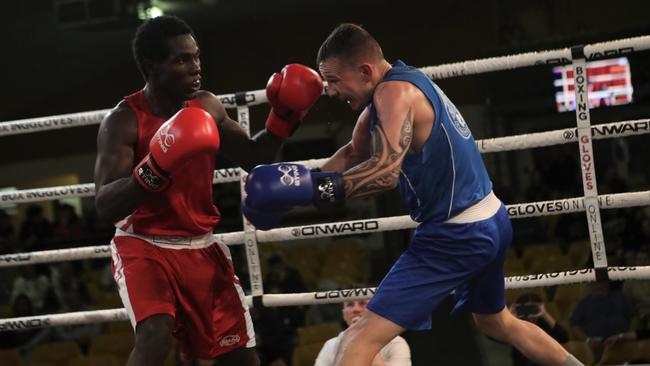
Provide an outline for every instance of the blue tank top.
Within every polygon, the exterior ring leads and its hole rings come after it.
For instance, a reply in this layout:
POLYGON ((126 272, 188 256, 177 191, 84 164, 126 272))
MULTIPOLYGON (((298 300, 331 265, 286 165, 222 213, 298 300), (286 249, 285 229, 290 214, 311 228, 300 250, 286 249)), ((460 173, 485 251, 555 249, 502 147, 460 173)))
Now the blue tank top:
MULTIPOLYGON (((435 114, 434 123, 430 134, 420 151, 407 153, 402 164, 399 181, 399 188, 402 199, 409 208, 411 218, 417 222, 444 221, 454 216, 484 197, 492 190, 492 185, 477 147, 468 126, 457 109, 438 86, 434 83, 422 72, 398 60, 382 81, 407 81, 416 86, 429 99, 435 114)), ((369 105, 371 116, 371 131, 375 128, 377 116, 374 104, 369 105)))

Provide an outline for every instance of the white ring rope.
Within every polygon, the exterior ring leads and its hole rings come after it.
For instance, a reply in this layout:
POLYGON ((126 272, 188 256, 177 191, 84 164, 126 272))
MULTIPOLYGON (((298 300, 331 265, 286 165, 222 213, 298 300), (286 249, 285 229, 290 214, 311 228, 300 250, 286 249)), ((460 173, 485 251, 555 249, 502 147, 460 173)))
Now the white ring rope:
MULTIPOLYGON (((285 241, 368 233, 415 228, 418 224, 407 215, 339 222, 280 228, 264 231, 256 230, 256 237, 258 242, 285 241)), ((110 257, 110 250, 108 246, 91 246, 84 247, 0 255, 0 268, 40 263, 44 263, 95 258, 110 257)), ((507 205, 508 214, 513 219, 532 217, 565 214, 585 211, 583 196, 574 198, 507 205)), ((650 205, 650 191, 632 192, 602 195, 598 197, 600 209, 611 209, 644 206, 650 205)), ((244 244, 246 235, 242 231, 214 235, 218 240, 228 246, 244 244)))
MULTIPOLYGON (((120 321, 129 320, 124 308, 104 310, 79 312, 0 319, 0 332, 68 325, 76 325, 103 322, 120 321)), ((268 307, 314 305, 338 303, 349 301, 370 299, 375 292, 375 288, 350 289, 290 294, 267 294, 261 296, 263 306, 268 307)), ((581 269, 550 273, 505 277, 505 285, 507 289, 527 288, 547 286, 563 285, 586 282, 592 282, 596 281, 594 269, 581 269)), ((650 280, 650 266, 642 266, 638 267, 608 267, 609 279, 619 281, 632 279, 641 280, 650 280)), ((246 300, 249 307, 253 306, 253 296, 246 296, 246 300)))
MULTIPOLYGON (((6 136, 30 133, 67 128, 99 124, 110 109, 99 110, 58 115, 0 122, 0 136, 6 136)), ((257 105, 267 103, 266 91, 263 89, 245 92, 245 98, 247 105, 257 105)), ((217 96, 225 107, 230 108, 237 107, 235 94, 225 94, 217 96)))
MULTIPOLYGON (((503 152, 571 143, 577 141, 576 127, 549 131, 477 140, 476 143, 481 153, 503 152)), ((59 186, 44 188, 0 192, 0 203, 25 203, 52 200, 73 197, 86 197, 95 196, 94 183, 85 183, 87 184, 59 186)), ((592 135, 593 139, 604 139, 646 134, 650 133, 650 119, 640 119, 622 121, 596 125, 591 126, 592 135)), ((239 168, 228 168, 214 171, 213 184, 236 182, 240 180, 239 168)), ((298 162, 309 167, 317 167, 323 164, 327 159, 312 159, 298 162)))
MULTIPOLYGON (((533 52, 473 60, 419 68, 432 79, 438 79, 512 69, 530 66, 548 64, 568 64, 572 61, 570 48, 533 52)), ((105 109, 94 111, 0 122, 0 136, 20 134, 100 123, 103 117, 109 110, 105 109)), ((635 37, 586 45, 584 49, 587 60, 620 56, 642 50, 650 49, 650 36, 635 37)), ((244 92, 246 103, 250 106, 266 103, 267 101, 264 89, 244 92)), ((224 106, 231 109, 237 107, 236 94, 226 94, 218 96, 224 106)))
MULTIPOLYGON (((452 63, 438 66, 425 67, 420 69, 432 79, 439 79, 513 69, 538 65, 548 65, 567 64, 571 63, 571 48, 565 48, 552 50, 532 52, 452 63)), ((588 61, 598 59, 615 57, 639 51, 650 49, 650 36, 635 37, 591 44, 584 47, 584 52, 588 61)))

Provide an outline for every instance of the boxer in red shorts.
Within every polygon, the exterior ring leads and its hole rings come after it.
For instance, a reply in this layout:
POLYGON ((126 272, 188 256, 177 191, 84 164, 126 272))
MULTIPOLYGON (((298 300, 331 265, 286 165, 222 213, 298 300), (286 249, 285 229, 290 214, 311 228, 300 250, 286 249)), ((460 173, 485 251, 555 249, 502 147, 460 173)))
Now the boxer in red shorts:
POLYGON ((133 41, 134 57, 146 82, 143 89, 124 98, 103 120, 98 133, 98 152, 95 169, 96 205, 99 218, 116 223, 116 232, 111 244, 114 277, 121 297, 135 331, 135 346, 126 365, 162 365, 171 345, 172 335, 179 339, 184 354, 190 359, 216 359, 219 365, 258 365, 253 328, 242 290, 236 277, 228 248, 213 238, 213 228, 220 222, 220 214, 212 202, 212 181, 216 153, 248 170, 258 164, 269 162, 322 93, 322 81, 316 72, 302 65, 288 65, 268 81, 267 92, 272 108, 263 130, 251 139, 228 115, 217 97, 201 88, 199 50, 192 31, 186 23, 176 17, 164 16, 149 20, 139 27, 133 41))

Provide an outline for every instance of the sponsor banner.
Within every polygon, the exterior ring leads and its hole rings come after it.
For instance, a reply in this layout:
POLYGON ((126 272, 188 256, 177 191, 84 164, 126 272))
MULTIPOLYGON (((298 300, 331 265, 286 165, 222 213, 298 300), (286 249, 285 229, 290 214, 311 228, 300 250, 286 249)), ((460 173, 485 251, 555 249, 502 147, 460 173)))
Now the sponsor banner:
POLYGON ((0 332, 8 331, 23 330, 48 327, 51 326, 51 322, 48 316, 38 316, 40 317, 26 318, 19 318, 0 320, 0 332))
POLYGON ((367 299, 373 296, 377 288, 359 288, 355 289, 350 289, 336 290, 316 292, 314 294, 314 300, 337 299, 352 300, 367 299))
MULTIPOLYGON (((556 130, 538 133, 479 140, 475 141, 481 153, 508 151, 560 144, 577 141, 577 129, 556 130)), ((0 202, 17 203, 35 202, 58 199, 64 197, 85 197, 94 195, 94 184, 75 185, 45 188, 30 190, 21 190, 0 193, 0 202)), ((600 139, 645 134, 650 133, 650 119, 617 122, 592 126, 591 133, 593 139, 600 139)), ((240 168, 228 168, 214 171, 213 180, 214 184, 235 182, 241 179, 240 168)), ((328 159, 314 159, 298 162, 312 169, 321 165, 328 159)))
MULTIPOLYGON (((12 330, 27 329, 55 326, 84 324, 128 320, 126 309, 109 309, 105 310, 77 312, 73 313, 55 314, 16 318, 0 319, 0 332, 12 330)), ((341 303, 349 301, 370 299, 375 293, 377 288, 359 288, 353 289, 286 294, 270 294, 262 296, 262 304, 269 307, 282 306, 294 306, 333 303, 341 303)), ((528 288, 546 286, 564 285, 574 283, 595 281, 595 270, 592 268, 551 273, 505 277, 505 286, 510 289, 517 288, 528 288)), ((610 280, 626 280, 631 279, 646 280, 650 279, 650 266, 641 266, 639 267, 611 267, 607 268, 610 280)), ((252 306, 252 296, 246 296, 246 303, 252 306)))
MULTIPOLYGON (((244 96, 246 105, 251 106, 262 104, 266 103, 268 101, 266 97, 266 90, 261 88, 260 90, 248 91, 244 92, 244 96)), ((224 107, 229 108, 237 108, 236 98, 236 94, 225 94, 217 96, 220 100, 224 107)))
POLYGON ((53 116, 12 121, 0 123, 0 136, 15 135, 50 130, 60 129, 95 124, 99 124, 109 110, 101 110, 53 116))
POLYGON ((227 183, 239 181, 240 179, 240 168, 228 168, 224 169, 215 170, 213 174, 213 184, 227 183))
MULTIPOLYGON (((255 227, 244 217, 243 220, 243 236, 249 276, 250 289, 253 296, 261 296, 263 293, 263 277, 261 269, 261 264, 255 227)), ((250 138, 250 115, 248 105, 237 106, 237 117, 241 127, 250 138)), ((242 201, 246 198, 245 184, 247 178, 247 174, 244 170, 237 169, 237 176, 240 186, 240 193, 242 201)))
MULTIPOLYGON (((535 274, 506 277, 505 282, 506 289, 540 287, 562 285, 584 282, 594 282, 596 278, 594 267, 589 269, 571 270, 553 273, 535 274)), ((650 279, 650 266, 636 267, 631 266, 627 267, 608 267, 607 271, 610 280, 643 279, 650 279)))
POLYGON ((296 240, 306 238, 329 237, 343 235, 360 234, 384 231, 416 228, 417 224, 407 215, 342 222, 327 223, 295 227, 282 228, 265 231, 257 231, 257 240, 260 242, 265 242, 283 240, 296 240))
MULTIPOLYGON (((355 289, 347 289, 305 293, 283 294, 268 294, 262 296, 262 304, 266 307, 295 306, 321 304, 342 303, 347 301, 368 300, 374 295, 376 288, 359 288, 355 289)), ((252 297, 247 297, 247 302, 252 305, 252 297)))
MULTIPOLYGON (((600 139, 616 137, 621 137, 645 134, 650 133, 650 119, 644 119, 640 120, 635 120, 616 122, 591 126, 591 135, 593 139, 600 139)), ((568 142, 577 141, 578 129, 574 128, 575 129, 569 129, 563 130, 562 137, 568 142)))
POLYGON ((637 36, 639 37, 634 37, 596 43, 584 46, 584 53, 587 60, 591 60, 624 56, 631 53, 649 49, 650 47, 650 36, 637 36))
POLYGON ((533 52, 474 60, 465 61, 435 66, 421 68, 422 72, 434 80, 496 71, 513 69, 543 64, 565 64, 570 63, 570 49, 560 49, 547 51, 533 52))
MULTIPOLYGON (((577 128, 571 128, 569 129, 555 130, 542 132, 509 136, 476 140, 476 145, 481 153, 487 153, 519 150, 570 143, 578 141, 578 132, 577 128)), ((591 126, 591 135, 593 139, 604 139, 646 134, 650 133, 650 119, 622 121, 591 126)))
MULTIPOLYGON (((287 241, 308 238, 361 234, 384 231, 411 229, 418 225, 408 215, 356 221, 328 223, 296 227, 279 228, 266 231, 253 231, 257 242, 287 241)), ((6 255, 0 256, 0 267, 15 266, 27 264, 101 257, 110 256, 108 246, 98 246, 6 255)), ((539 216, 553 215, 585 211, 584 197, 560 200, 508 205, 506 209, 512 219, 539 216)), ((650 191, 640 191, 598 196, 598 201, 601 208, 608 209, 643 206, 650 206, 650 191)), ((248 237, 244 231, 215 234, 215 238, 220 242, 228 246, 245 244, 248 237)), ((252 248, 252 241, 246 248, 252 248)))
POLYGON ((364 221, 329 223, 293 228, 291 231, 291 235, 296 238, 301 237, 327 237, 337 235, 356 234, 380 231, 380 224, 379 220, 364 220, 364 221))
MULTIPOLYGON (((458 62, 436 66, 420 68, 425 74, 434 80, 503 70, 507 70, 538 65, 559 65, 571 63, 571 52, 569 48, 534 52, 458 62)), ((619 57, 650 48, 650 36, 636 37, 584 46, 585 55, 589 61, 598 59, 619 57)))
POLYGON ((573 60, 575 102, 576 104, 575 109, 577 125, 577 132, 582 178, 584 193, 584 202, 587 218, 594 265, 599 268, 607 267, 607 260, 605 252, 605 246, 598 199, 597 183, 595 169, 595 162, 593 151, 592 136, 588 94, 587 85, 587 71, 585 58, 578 57, 573 60))
POLYGON ((25 190, 7 191, 0 193, 0 203, 23 203, 45 201, 71 197, 87 197, 94 196, 95 193, 94 184, 83 184, 79 185, 71 185, 25 190))
POLYGON ((263 279, 257 241, 255 237, 255 233, 254 228, 245 230, 244 234, 245 242, 245 250, 249 272, 249 277, 252 296, 263 295, 263 279))
POLYGON ((0 268, 5 267, 11 267, 31 264, 56 262, 94 258, 99 258, 110 257, 110 247, 106 245, 94 246, 56 250, 52 250, 32 252, 0 255, 0 268))
MULTIPOLYGON (((585 211, 584 197, 578 197, 561 200, 547 201, 518 204, 507 205, 507 212, 511 218, 519 218, 541 216, 554 215, 568 213, 585 211)), ((615 208, 618 196, 623 194, 614 194, 610 195, 603 195, 598 197, 598 202, 601 208, 615 208)))
MULTIPOLYGON (((100 124, 103 119, 110 109, 99 110, 50 116, 8 121, 0 123, 0 136, 4 136, 31 133, 59 129, 89 125, 93 125, 100 124)), ((265 89, 245 92, 245 99, 248 106, 262 104, 268 102, 265 93, 265 89)), ((233 108, 237 107, 235 94, 228 94, 218 96, 224 106, 228 108, 233 108)))
POLYGON ((75 325, 128 320, 126 309, 112 309, 93 311, 87 311, 57 314, 42 315, 38 316, 0 319, 0 332, 6 331, 31 329, 47 327, 70 325, 75 325))

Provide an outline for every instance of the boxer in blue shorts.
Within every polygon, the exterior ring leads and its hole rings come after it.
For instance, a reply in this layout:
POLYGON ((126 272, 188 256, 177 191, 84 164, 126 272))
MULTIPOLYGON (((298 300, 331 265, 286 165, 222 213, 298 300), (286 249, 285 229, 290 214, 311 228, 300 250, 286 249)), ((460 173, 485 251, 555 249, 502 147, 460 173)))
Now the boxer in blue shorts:
POLYGON ((492 185, 467 124, 452 102, 425 74, 399 61, 391 65, 385 60, 378 42, 361 27, 351 24, 341 24, 331 33, 319 49, 317 61, 322 76, 328 82, 327 95, 347 103, 354 111, 361 111, 350 142, 337 151, 319 170, 310 170, 301 165, 286 163, 258 166, 249 175, 246 186, 248 195, 243 205, 244 214, 259 229, 268 229, 278 225, 284 212, 294 206, 313 204, 320 207, 339 203, 346 199, 374 194, 398 187, 404 202, 409 206, 412 219, 419 223, 412 242, 380 284, 363 317, 343 334, 336 364, 347 366, 370 365, 374 356, 381 348, 406 329, 419 330, 431 328, 431 313, 450 293, 455 292, 456 302, 454 310, 464 309, 472 312, 478 328, 491 337, 510 343, 535 363, 546 365, 583 365, 535 324, 517 319, 505 308, 503 263, 512 237, 511 223, 504 206, 492 191, 492 185))

